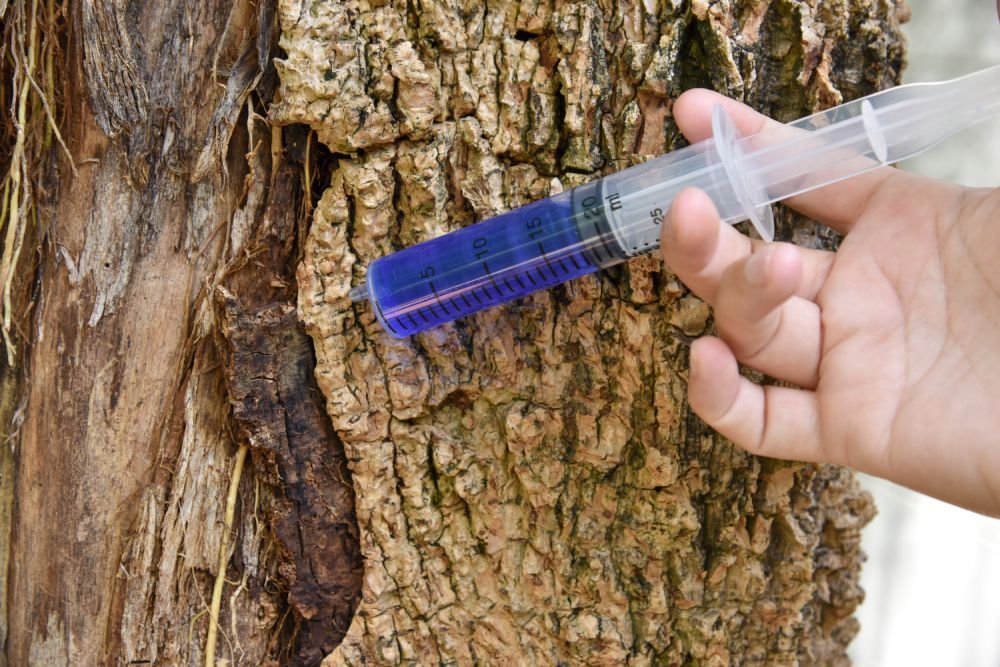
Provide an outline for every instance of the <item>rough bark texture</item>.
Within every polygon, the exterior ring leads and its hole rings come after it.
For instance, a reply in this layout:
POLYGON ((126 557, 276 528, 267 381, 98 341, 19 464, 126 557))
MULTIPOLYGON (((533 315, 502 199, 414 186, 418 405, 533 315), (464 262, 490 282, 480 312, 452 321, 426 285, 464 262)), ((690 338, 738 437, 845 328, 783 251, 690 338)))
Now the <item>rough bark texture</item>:
MULTIPOLYGON (((710 312, 651 257, 399 342, 382 332, 368 307, 350 304, 346 291, 362 279, 366 264, 380 255, 566 188, 679 145, 670 105, 681 91, 697 85, 716 88, 785 121, 898 81, 903 58, 898 22, 907 10, 889 1, 603 2, 313 2, 281 0, 281 101, 271 112, 279 122, 308 123, 338 159, 314 216, 299 279, 299 307, 317 349, 317 377, 354 474, 365 571, 362 601, 346 639, 325 664, 750 664, 840 663, 857 626, 850 613, 858 603, 859 530, 874 510, 849 473, 832 467, 792 465, 759 460, 737 451, 689 414, 684 403, 687 341, 711 327, 710 312)), ((814 247, 832 243, 825 233, 785 213, 780 235, 814 247)))
MULTIPOLYGON (((217 660, 242 664, 332 664, 748 664, 839 663, 855 628, 860 528, 873 510, 849 473, 838 469, 763 461, 737 452, 688 413, 684 401, 687 340, 711 327, 710 311, 650 257, 402 342, 386 337, 366 306, 351 306, 345 295, 375 257, 679 146, 670 104, 686 87, 713 86, 784 120, 886 86, 900 77, 903 6, 889 0, 580 1, 330 0, 82 0, 73 4, 0 0, 0 15, 38 11, 47 34, 66 51, 51 104, 77 171, 53 142, 32 183, 35 219, 14 292, 20 366, 1 369, 0 412, 7 443, 0 454, 0 633, 8 664, 203 664, 209 627, 218 628, 217 660), (235 522, 226 527, 227 490, 235 483, 235 522), (217 581, 223 590, 217 626, 209 609, 217 581), (237 481, 235 461, 249 450, 250 460, 237 481)), ((830 245, 829 235, 785 213, 780 233, 807 245, 830 245)), ((6 160, 12 120, 6 117, 0 153, 6 160)))

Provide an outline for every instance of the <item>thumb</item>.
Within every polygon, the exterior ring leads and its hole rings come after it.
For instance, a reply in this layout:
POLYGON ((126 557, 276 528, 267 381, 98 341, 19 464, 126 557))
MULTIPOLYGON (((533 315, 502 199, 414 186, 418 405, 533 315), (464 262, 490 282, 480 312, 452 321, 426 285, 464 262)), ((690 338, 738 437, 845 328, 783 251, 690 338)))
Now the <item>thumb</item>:
POLYGON ((816 462, 827 461, 821 440, 818 401, 813 391, 774 386, 761 387, 741 375, 733 352, 721 339, 704 337, 692 343, 690 358, 689 403, 694 412, 719 433, 752 454, 774 458, 816 462))

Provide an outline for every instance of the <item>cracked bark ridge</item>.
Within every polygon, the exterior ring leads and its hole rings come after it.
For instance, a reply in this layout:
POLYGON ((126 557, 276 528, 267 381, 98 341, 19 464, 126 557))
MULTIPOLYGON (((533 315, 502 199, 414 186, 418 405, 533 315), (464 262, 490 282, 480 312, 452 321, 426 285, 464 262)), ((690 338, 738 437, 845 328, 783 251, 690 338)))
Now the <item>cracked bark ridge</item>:
POLYGON ((113 137, 144 122, 148 116, 149 93, 135 45, 135 30, 128 22, 127 9, 120 1, 105 2, 84 0, 74 15, 78 22, 76 32, 83 37, 77 46, 81 55, 90 101, 98 124, 107 135, 113 137))
POLYGON ((361 566, 352 490, 343 450, 332 429, 313 376, 314 362, 312 347, 291 303, 277 303, 246 313, 232 294, 222 292, 219 298, 226 314, 222 332, 229 347, 226 376, 234 413, 251 447, 255 474, 273 487, 270 527, 286 552, 278 571, 288 581, 288 601, 299 620, 290 665, 316 665, 340 642, 351 622, 360 592, 361 566))
MULTIPOLYGON (((279 66, 281 104, 272 110, 274 120, 309 124, 338 159, 315 213, 298 277, 299 308, 317 352, 316 376, 354 476, 364 573, 361 605, 344 640, 326 665, 455 663, 522 664, 845 664, 845 647, 856 630, 860 529, 874 512, 869 498, 843 469, 763 461, 736 450, 689 414, 685 401, 687 341, 711 328, 710 312, 651 256, 402 341, 382 333, 367 306, 350 304, 347 289, 363 279, 366 264, 383 254, 522 204, 681 145, 670 111, 676 95, 693 86, 714 87, 785 121, 898 81, 904 55, 899 23, 908 13, 904 4, 885 0, 586 1, 464 3, 453 0, 377 3, 282 0, 278 9, 286 58, 279 66)), ((778 234, 810 246, 830 248, 831 238, 808 222, 783 212, 778 234)))

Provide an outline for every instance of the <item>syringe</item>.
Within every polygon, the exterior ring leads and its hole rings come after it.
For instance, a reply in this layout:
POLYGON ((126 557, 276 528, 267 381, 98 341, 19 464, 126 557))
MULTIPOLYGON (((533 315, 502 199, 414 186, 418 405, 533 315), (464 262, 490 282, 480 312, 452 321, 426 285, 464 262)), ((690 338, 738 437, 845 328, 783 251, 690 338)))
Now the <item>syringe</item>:
POLYGON ((713 137, 578 187, 374 260, 368 267, 366 281, 350 290, 351 301, 369 299, 383 328, 395 337, 406 337, 426 329, 605 268, 659 247, 660 226, 676 194, 689 187, 701 188, 710 196, 724 222, 734 224, 749 219, 763 239, 773 241, 772 203, 917 155, 959 130, 1000 113, 1000 65, 949 81, 896 87, 812 115, 787 125, 775 124, 759 133, 741 138, 720 106, 715 108, 712 119, 713 137))

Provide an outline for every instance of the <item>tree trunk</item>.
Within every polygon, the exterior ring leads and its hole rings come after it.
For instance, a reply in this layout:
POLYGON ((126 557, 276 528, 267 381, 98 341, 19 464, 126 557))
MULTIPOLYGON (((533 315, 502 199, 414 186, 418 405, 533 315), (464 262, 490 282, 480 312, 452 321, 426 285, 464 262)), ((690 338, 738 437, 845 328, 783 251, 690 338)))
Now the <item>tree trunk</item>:
MULTIPOLYGON (((678 147, 670 104, 685 88, 711 86, 785 121, 898 82, 903 61, 901 0, 677 0, 574 2, 335 1, 83 0, 63 9, 53 1, 14 0, 3 8, 7 41, 39 56, 4 70, 5 109, 31 80, 54 80, 54 85, 24 88, 39 134, 58 123, 76 169, 54 139, 25 144, 34 224, 12 273, 12 356, 0 383, 0 410, 10 443, 0 458, 3 654, 8 664, 319 664, 474 663, 497 664, 837 664, 856 629, 860 529, 874 509, 849 472, 834 467, 780 463, 743 455, 689 414, 684 402, 687 341, 711 328, 710 312, 651 256, 402 341, 386 336, 367 306, 352 305, 346 295, 376 257, 678 147)), ((812 247, 832 247, 829 232, 783 210, 778 235, 812 247)), ((16 125, 11 118, 3 155, 16 156, 16 125)))

